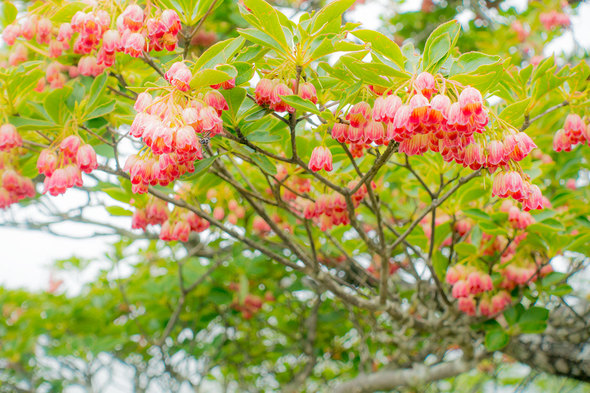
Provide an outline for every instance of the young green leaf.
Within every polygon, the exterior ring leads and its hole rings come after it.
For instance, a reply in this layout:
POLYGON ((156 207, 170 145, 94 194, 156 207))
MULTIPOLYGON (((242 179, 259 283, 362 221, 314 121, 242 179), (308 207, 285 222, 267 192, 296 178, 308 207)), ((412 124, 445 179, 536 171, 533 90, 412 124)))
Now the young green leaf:
POLYGON ((194 89, 197 88, 221 83, 231 79, 231 76, 224 72, 219 70, 208 69, 204 69, 194 74, 190 82, 190 87, 194 89))
POLYGON ((311 32, 313 34, 323 29, 325 25, 335 20, 340 20, 344 12, 354 4, 356 0, 336 0, 328 4, 315 14, 312 19, 311 32))
POLYGON ((263 0, 244 0, 245 6, 248 7, 261 23, 261 26, 267 34, 279 43, 284 48, 288 48, 288 46, 283 29, 281 25, 278 13, 270 4, 263 0))
POLYGON ((510 339, 508 335, 504 330, 500 329, 494 329, 487 332, 486 333, 484 341, 485 346, 488 351, 495 351, 500 350, 505 347, 508 343, 510 339))
POLYGON ((404 70, 404 64, 406 59, 403 54, 399 46, 392 40, 383 34, 376 31, 368 30, 356 30, 351 32, 356 37, 369 44, 373 50, 386 58, 390 60, 398 66, 400 70, 404 70))
POLYGON ((305 112, 311 112, 319 116, 320 112, 316 106, 310 101, 302 98, 296 95, 289 95, 280 97, 284 101, 291 106, 298 110, 305 112))

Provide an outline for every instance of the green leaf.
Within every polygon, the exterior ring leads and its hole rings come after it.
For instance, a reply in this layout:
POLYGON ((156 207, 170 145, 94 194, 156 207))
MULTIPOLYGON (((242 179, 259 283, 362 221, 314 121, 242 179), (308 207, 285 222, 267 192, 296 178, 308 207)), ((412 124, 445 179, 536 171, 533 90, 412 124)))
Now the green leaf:
POLYGON ((106 85, 108 74, 107 72, 104 72, 94 79, 90 88, 88 95, 89 99, 87 105, 87 111, 91 111, 94 107, 95 104, 99 99, 106 87, 106 85))
POLYGON ((547 322, 542 322, 535 321, 531 322, 519 322, 518 325, 519 329, 521 333, 540 333, 544 332, 547 326, 547 322))
POLYGON ((113 111, 115 107, 116 102, 113 98, 112 100, 106 102, 102 104, 95 108, 92 112, 85 116, 85 120, 88 120, 96 118, 101 117, 113 111))
POLYGON ((404 70, 404 64, 406 59, 398 45, 392 40, 383 34, 372 30, 357 30, 351 32, 354 36, 371 45, 371 49, 393 62, 400 67, 400 70, 404 70))
POLYGON ((46 112, 57 124, 63 124, 66 115, 69 115, 66 105, 67 97, 69 97, 72 91, 72 87, 66 86, 61 89, 56 89, 46 96, 43 105, 46 112))
POLYGON ((218 305, 229 304, 232 300, 233 295, 229 291, 224 288, 220 287, 213 287, 207 296, 208 300, 209 300, 218 305))
POLYGON ((548 234, 552 234, 559 231, 563 231, 565 228, 562 223, 554 219, 548 219, 541 222, 535 223, 527 227, 527 231, 530 233, 548 234))
POLYGON ((248 7, 261 23, 261 27, 266 33, 280 44, 284 48, 289 48, 280 21, 279 16, 275 8, 263 0, 244 0, 245 7, 248 7))
POLYGON ((515 325, 518 321, 524 310, 523 306, 521 304, 517 304, 516 306, 511 307, 507 309, 503 312, 504 317, 509 325, 515 325))
POLYGON ((513 123, 520 119, 523 119, 532 97, 528 97, 528 98, 511 104, 506 107, 498 116, 509 123, 513 123))
POLYGON ((195 72, 205 68, 211 68, 219 64, 225 63, 242 47, 245 42, 244 38, 240 37, 238 37, 218 42, 210 47, 204 52, 200 56, 193 67, 193 72, 195 72))
POLYGON ((462 242, 455 245, 454 249, 459 255, 463 255, 467 256, 472 255, 477 255, 478 253, 478 249, 475 245, 468 243, 462 242))
MULTIPOLYGON (((571 251, 580 252, 584 252, 588 250, 590 246, 590 233, 587 233, 575 238, 571 243, 566 246, 566 249, 571 251)), ((15 124, 12 120, 11 121, 12 124, 15 124)))
POLYGON ((311 32, 312 34, 317 32, 321 30, 327 24, 335 20, 340 20, 343 13, 354 4, 356 0, 336 0, 328 4, 315 14, 312 19, 311 32))
POLYGON ((316 106, 310 101, 302 98, 296 95, 287 95, 280 98, 291 106, 298 110, 305 112, 311 112, 319 116, 320 112, 316 106))
POLYGON ((524 312, 519 319, 519 324, 523 322, 543 322, 547 321, 549 315, 549 311, 542 307, 534 306, 524 311, 524 312))
POLYGON ((208 169, 214 162, 219 156, 217 155, 215 156, 207 157, 202 160, 198 161, 199 162, 195 165, 195 169, 194 172, 190 174, 189 178, 191 178, 202 172, 204 172, 208 170, 208 169))
POLYGON ((237 69, 238 75, 235 80, 236 87, 247 83, 251 80, 255 73, 255 69, 253 65, 249 63, 245 62, 236 62, 231 64, 237 69))
POLYGON ((484 94, 493 87, 495 88, 501 80, 501 78, 505 75, 503 67, 500 63, 494 63, 496 64, 483 65, 478 68, 477 73, 461 74, 454 75, 449 79, 457 81, 465 85, 469 85, 479 90, 484 94))
POLYGON ((475 219, 480 220, 482 219, 487 221, 491 221, 491 217, 486 213, 480 209, 472 208, 468 209, 463 210, 464 215, 471 218, 475 219))
POLYGON ((344 56, 339 59, 341 60, 345 65, 348 70, 357 77, 367 84, 381 86, 385 87, 391 84, 388 80, 380 76, 368 67, 368 63, 358 62, 355 58, 348 56, 344 56))
POLYGON ((16 117, 12 116, 8 118, 9 122, 19 129, 24 130, 46 129, 53 128, 57 126, 55 123, 43 120, 27 118, 23 117, 16 117))
POLYGON ((564 296, 572 292, 573 288, 569 285, 567 284, 563 284, 558 286, 547 291, 548 294, 556 296, 564 296))
POLYGON ((436 72, 440 66, 448 57, 458 38, 460 30, 460 25, 457 21, 453 20, 439 26, 431 33, 426 42, 422 62, 424 71, 436 72))
POLYGON ((120 187, 104 187, 104 183, 103 185, 100 184, 96 187, 100 187, 99 190, 105 193, 115 200, 116 200, 120 202, 128 204, 131 198, 131 196, 127 191, 120 187))
POLYGON ((114 216, 132 216, 133 214, 134 213, 122 207, 118 206, 106 206, 105 208, 109 214, 113 215, 114 216))
POLYGON ((226 73, 222 71, 211 69, 204 69, 195 73, 191 80, 190 85, 191 88, 195 89, 216 84, 219 84, 233 78, 226 73))
POLYGON ((541 283, 543 287, 547 287, 558 283, 564 280, 567 276, 565 273, 557 272, 552 272, 546 276, 542 278, 541 283))
POLYGON ((468 52, 461 55, 453 64, 450 71, 450 75, 461 74, 468 73, 477 72, 480 66, 498 63, 502 59, 498 56, 493 56, 489 55, 479 52, 468 52))
POLYGON ((247 136, 248 141, 252 142, 261 143, 270 143, 278 141, 282 139, 281 135, 275 134, 271 134, 266 131, 257 131, 252 133, 247 136))
POLYGON ((445 257, 439 249, 433 255, 432 261, 434 270, 436 274, 440 281, 444 281, 449 261, 447 257, 445 257))
POLYGON ((274 49, 278 52, 285 54, 287 54, 287 52, 277 41, 267 34, 257 29, 253 28, 246 29, 238 29, 238 34, 239 34, 255 44, 274 49))
POLYGON ((76 12, 81 11, 88 7, 87 3, 80 1, 74 1, 66 3, 55 12, 50 18, 53 23, 58 26, 62 23, 66 22, 70 22, 72 18, 76 12))
POLYGON ((491 351, 495 351, 500 350, 505 347, 508 343, 510 339, 509 335, 503 330, 499 329, 496 329, 486 332, 485 339, 485 346, 487 350, 491 351))
POLYGON ((443 35, 438 36, 432 41, 423 56, 423 67, 425 71, 431 72, 435 72, 439 69, 439 64, 443 62, 449 55, 449 52, 451 48, 451 39, 448 33, 443 35))
POLYGON ((6 27, 12 23, 16 18, 18 11, 16 7, 10 1, 6 0, 0 4, 0 20, 2 27, 6 27))
POLYGON ((221 5, 222 1, 210 0, 198 0, 198 4, 195 8, 194 4, 194 0, 192 0, 190 5, 185 11, 187 15, 191 15, 191 20, 187 24, 191 25, 200 20, 209 12, 212 12, 216 8, 221 5), (192 10, 192 15, 190 14, 192 10))
POLYGON ((250 156, 257 165, 265 172, 273 176, 277 174, 277 171, 275 166, 267 157, 257 153, 255 153, 250 156))
POLYGON ((236 87, 228 90, 222 90, 221 92, 228 104, 229 108, 229 114, 234 122, 235 123, 237 119, 237 114, 245 98, 247 93, 245 89, 236 87))
POLYGON ((488 222, 484 221, 479 223, 479 225, 483 232, 494 235, 505 235, 507 234, 506 229, 502 226, 500 226, 493 222, 488 222))

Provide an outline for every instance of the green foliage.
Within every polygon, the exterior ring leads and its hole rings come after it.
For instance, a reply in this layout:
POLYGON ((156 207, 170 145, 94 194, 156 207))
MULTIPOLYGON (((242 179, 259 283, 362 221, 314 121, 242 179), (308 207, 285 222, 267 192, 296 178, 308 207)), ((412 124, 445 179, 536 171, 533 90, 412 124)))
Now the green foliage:
MULTIPOLYGON (((353 0, 333 0, 320 9, 291 9, 289 2, 189 0, 156 0, 149 6, 176 9, 184 26, 175 51, 150 51, 137 58, 118 52, 113 66, 96 76, 66 77, 66 67, 57 72, 66 79, 63 87, 35 89, 50 63, 75 67, 83 56, 70 50, 50 60, 46 45, 27 40, 28 61, 0 70, 0 111, 25 142, 10 155, 0 152, 1 172, 12 166, 41 189, 45 177, 36 170, 40 149, 56 149, 67 135, 77 135, 96 150, 101 167, 84 178, 89 205, 54 214, 53 220, 35 226, 34 221, 8 223, 51 229, 54 222, 67 220, 101 226, 85 213, 100 204, 113 220, 102 223, 100 234, 112 233, 118 240, 99 262, 74 257, 54 263, 58 275, 97 273, 76 293, 65 292, 52 280, 48 292, 0 289, 0 363, 10 365, 0 372, 0 384, 61 391, 81 381, 44 370, 39 353, 58 363, 80 362, 85 368, 103 356, 135 370, 138 384, 162 363, 171 391, 206 380, 239 391, 328 391, 344 380, 383 369, 393 370, 461 354, 484 353, 482 365, 502 369, 492 353, 507 350, 524 334, 544 334, 552 322, 549 316, 570 298, 584 295, 570 278, 583 267, 590 241, 589 188, 584 182, 590 155, 587 145, 562 153, 553 152, 553 136, 570 112, 588 118, 588 56, 551 57, 529 65, 557 31, 539 32, 541 8, 532 5, 521 14, 498 7, 498 19, 470 21, 462 25, 455 20, 458 3, 432 4, 433 10, 398 14, 378 32, 347 21, 353 0), (438 139, 422 141, 432 151, 404 155, 398 141, 364 140, 360 143, 342 143, 332 138, 333 126, 351 124, 350 107, 362 101, 375 109, 378 98, 396 94, 406 105, 417 91, 416 78, 423 70, 433 75, 436 91, 456 103, 467 85, 481 91, 489 121, 484 132, 472 137, 483 145, 524 130, 539 148, 517 164, 515 159, 491 171, 461 167, 438 139), (234 81, 236 87, 216 89, 227 103, 219 129, 200 129, 193 134, 203 158, 172 167, 135 135, 135 97, 144 91, 174 116, 163 128, 194 127, 205 120, 201 109, 212 86, 234 81), (494 176, 508 167, 539 187, 552 206, 527 216, 515 202, 518 218, 492 193, 494 176), (494 289, 468 295, 476 315, 467 315, 446 274, 452 269, 487 275, 494 289), (189 91, 178 91, 161 75, 182 60, 191 72, 189 91), (181 170, 170 182, 152 178, 145 194, 135 193, 140 172, 181 170), (333 170, 312 172, 308 163, 316 146, 329 148, 333 170), (255 86, 261 78, 284 84, 290 93, 261 100, 255 86), (518 20, 529 25, 531 35, 524 42, 504 24, 518 20), (131 150, 152 166, 139 169, 124 166, 131 150), (483 312, 497 295, 510 299, 505 309, 483 312), (569 273, 548 271, 558 255, 569 273), (183 375, 182 362, 198 367, 198 377, 183 375), (197 107, 198 119, 189 125, 182 111, 197 107), (190 225, 190 236, 181 240, 179 223, 190 225), (304 82, 318 97, 301 97, 304 82), (511 268, 526 279, 508 280, 511 268), (290 106, 289 111, 274 110, 276 103, 290 106), (208 222, 208 228, 197 232, 193 227, 208 222)), ((84 1, 33 2, 26 12, 47 16, 57 27, 78 12, 92 9, 84 1)), ((490 381, 475 371, 427 386, 411 386, 412 391, 467 391, 490 381)), ((0 24, 7 27, 18 15, 10 1, 0 4, 0 24)), ((28 208, 51 206, 46 195, 20 202, 28 208)), ((494 383, 510 386, 516 380, 509 376, 494 383)), ((166 143, 181 144, 176 134, 166 143)))

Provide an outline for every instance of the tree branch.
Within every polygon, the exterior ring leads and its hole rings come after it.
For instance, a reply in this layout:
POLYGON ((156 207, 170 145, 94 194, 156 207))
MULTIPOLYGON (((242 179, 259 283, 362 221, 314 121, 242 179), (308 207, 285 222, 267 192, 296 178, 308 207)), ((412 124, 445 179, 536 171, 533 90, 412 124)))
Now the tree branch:
POLYGON ((466 361, 460 359, 455 361, 437 364, 433 366, 429 367, 422 365, 416 365, 412 368, 395 370, 385 370, 370 374, 361 375, 336 387, 333 391, 335 393, 371 393, 377 391, 388 391, 407 386, 417 386, 458 375, 474 368, 477 363, 476 361, 466 361))

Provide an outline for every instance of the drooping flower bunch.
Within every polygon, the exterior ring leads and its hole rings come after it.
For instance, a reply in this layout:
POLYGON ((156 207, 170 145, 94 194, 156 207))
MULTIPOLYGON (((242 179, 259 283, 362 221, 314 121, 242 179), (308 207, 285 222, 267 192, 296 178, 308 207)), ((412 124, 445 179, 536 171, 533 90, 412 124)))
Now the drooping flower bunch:
POLYGON ((500 288, 511 290, 518 286, 525 285, 529 283, 533 283, 540 278, 544 277, 553 271, 552 266, 548 264, 543 266, 541 266, 531 261, 526 261, 514 261, 504 267, 498 266, 494 269, 501 274, 503 279, 500 284, 500 288))
POLYGON ((271 228, 269 224, 261 217, 256 215, 253 219, 252 224, 253 233, 261 237, 263 237, 267 235, 271 232, 271 228))
POLYGON ((231 304, 232 309, 239 311, 244 319, 250 319, 261 309, 265 302, 271 302, 275 301, 274 295, 269 291, 264 294, 264 297, 259 296, 252 293, 248 293, 243 296, 239 283, 233 282, 229 284, 229 290, 235 293, 234 299, 231 304))
MULTIPOLYGON (((459 309, 469 315, 476 315, 477 306, 479 303, 479 314, 488 317, 498 313, 511 303, 511 298, 508 292, 518 286, 523 286, 534 282, 553 271, 551 265, 541 265, 527 260, 514 258, 519 244, 527 237, 527 233, 523 232, 515 236, 511 242, 504 236, 496 236, 485 233, 482 234, 481 242, 482 246, 482 255, 493 256, 499 255, 501 263, 493 265, 492 271, 501 277, 500 281, 493 282, 490 275, 471 265, 458 264, 449 268, 446 274, 446 282, 452 286, 452 296, 458 299, 458 305, 459 309)), ((500 210, 509 212, 509 220, 516 230, 525 225, 530 225, 534 220, 529 213, 520 211, 507 200, 500 210)))
POLYGON ((566 151, 567 152, 571 151, 574 146, 578 144, 583 144, 587 143, 590 147, 590 124, 586 125, 583 119, 578 115, 573 113, 568 115, 565 121, 564 128, 559 130, 554 136, 553 147, 556 152, 566 151))
POLYGON ((324 146, 316 146, 312 152, 308 166, 310 170, 315 172, 319 171, 323 169, 328 172, 332 171, 332 155, 330 149, 324 146))
POLYGON ((528 135, 518 131, 502 122, 498 122, 500 129, 493 132, 485 132, 489 119, 481 93, 475 88, 461 86, 454 82, 435 77, 423 71, 410 81, 410 87, 405 97, 406 103, 396 94, 386 94, 387 91, 371 90, 375 94, 381 94, 375 100, 373 106, 364 100, 352 105, 346 115, 346 122, 336 123, 332 130, 332 137, 342 143, 368 143, 383 145, 394 141, 399 143, 398 151, 410 155, 420 155, 430 151, 440 153, 447 162, 453 161, 474 170, 485 168, 492 172, 500 170, 496 176, 498 187, 494 195, 505 197, 511 196, 522 203, 527 210, 543 208, 539 198, 540 190, 531 184, 519 168, 517 163, 527 156, 536 146, 528 135), (504 182, 505 174, 510 174, 515 182, 508 183, 504 182), (445 90, 447 83, 453 88, 445 90))
MULTIPOLYGON (((258 83, 255 89, 255 99, 258 105, 265 107, 277 112, 287 112, 292 113, 296 110, 286 103, 282 98, 283 96, 294 95, 297 91, 297 96, 310 101, 315 104, 318 102, 317 91, 314 85, 310 82, 301 81, 297 82, 295 78, 285 81, 279 78, 262 78, 258 83)), ((332 171, 332 155, 330 150, 324 146, 316 146, 313 151, 308 165, 309 169, 315 172, 322 170, 332 171)))
POLYGON ((191 231, 199 233, 204 231, 209 228, 209 222, 201 218, 193 212, 189 211, 181 211, 181 209, 174 209, 168 220, 161 225, 160 239, 166 241, 175 241, 173 240, 187 242, 191 231))
POLYGON ((293 113, 295 109, 288 104, 280 97, 295 94, 294 91, 298 91, 297 95, 302 98, 317 103, 317 92, 314 86, 311 82, 306 82, 300 81, 297 87, 295 79, 292 79, 287 82, 278 78, 268 79, 270 78, 262 78, 258 83, 255 89, 255 98, 258 105, 268 107, 272 110, 278 112, 286 112, 293 113))
POLYGON ((239 220, 244 218, 246 213, 245 208, 238 203, 234 198, 228 199, 225 197, 231 197, 231 192, 224 192, 213 188, 208 190, 206 195, 209 202, 215 201, 215 206, 212 213, 214 218, 219 221, 226 220, 233 225, 237 224, 239 220))
MULTIPOLYGON (((281 189, 283 189, 283 199, 286 201, 291 202, 296 200, 298 196, 297 194, 303 194, 308 193, 311 189, 311 180, 305 177, 294 175, 290 175, 284 165, 277 165, 277 175, 274 177, 285 186, 281 189)), ((269 195, 272 195, 272 191, 269 187, 266 191, 269 195)))
POLYGON ((539 14, 539 19, 541 23, 542 23, 546 30, 552 30, 556 27, 565 27, 570 26, 570 19, 568 15, 564 13, 553 10, 552 11, 539 14))
POLYGON ((479 308, 479 315, 489 317, 502 311, 511 303, 511 296, 506 290, 500 290, 494 293, 494 286, 490 275, 470 266, 456 265, 448 269, 446 274, 445 281, 452 286, 452 296, 458 300, 458 308, 463 312, 471 316, 475 316, 479 308))
POLYGON ((143 208, 137 208, 133 214, 132 219, 132 228, 146 230, 148 225, 160 225, 167 221, 169 216, 169 211, 165 202, 159 199, 151 198, 151 196, 146 204, 143 208))
MULTIPOLYGON (((322 231, 328 230, 334 226, 343 225, 348 225, 351 221, 348 213, 346 201, 344 196, 336 192, 328 194, 323 194, 316 198, 315 202, 305 199, 299 199, 296 201, 303 209, 303 215, 306 219, 310 219, 318 223, 322 231)), ((357 208, 368 193, 367 187, 364 183, 352 196, 353 208, 357 208)), ((351 181, 348 185, 349 189, 354 189, 358 183, 357 181, 351 181)), ((372 183, 372 188, 376 187, 375 183, 372 183)))
POLYGON ((13 154, 5 152, 5 150, 0 150, 0 209, 4 209, 15 203, 16 203, 25 198, 32 198, 36 194, 34 185, 31 179, 22 176, 12 162, 13 154))
POLYGON ((7 123, 0 126, 0 152, 10 152, 13 148, 21 147, 23 143, 22 139, 15 126, 9 123, 7 123))
MULTIPOLYGON (((178 14, 173 10, 160 10, 152 6, 145 10, 135 3, 127 7, 116 19, 105 10, 96 8, 89 12, 78 11, 72 18, 70 23, 65 23, 55 27, 48 18, 31 15, 20 24, 16 22, 6 27, 3 32, 3 39, 10 46, 14 45, 18 37, 28 40, 35 38, 38 44, 48 44, 49 57, 56 58, 62 55, 64 51, 71 48, 75 54, 84 55, 78 62, 79 74, 95 77, 114 64, 116 52, 123 52, 134 57, 140 57, 143 52, 168 50, 172 51, 176 49, 178 39, 177 36, 182 27, 178 14), (147 13, 155 10, 152 17, 147 13), (116 29, 110 28, 115 23, 116 29)), ((19 54, 10 61, 15 64, 27 58, 22 46, 18 45, 14 48, 19 54)))
POLYGON ((520 42, 524 42, 528 37, 530 35, 530 31, 526 29, 525 28, 525 27, 519 20, 515 21, 511 24, 511 28, 517 35, 517 37, 520 42))
POLYGON ((194 161, 203 158, 201 140, 205 141, 223 131, 221 113, 229 108, 225 98, 216 90, 210 88, 190 99, 180 92, 189 91, 189 85, 192 75, 187 66, 182 61, 173 64, 165 74, 165 78, 172 86, 164 89, 168 93, 154 98, 148 91, 138 95, 135 105, 137 114, 131 126, 130 135, 142 139, 147 149, 136 155, 130 156, 125 165, 125 170, 129 171, 134 193, 146 193, 149 185, 166 185, 188 172, 194 172, 194 161))
POLYGON ((23 145, 23 141, 15 126, 8 123, 0 126, 0 209, 4 209, 13 204, 25 198, 35 196, 35 189, 31 179, 22 176, 14 163, 17 150, 23 145))
POLYGON ((59 144, 57 148, 50 147, 41 151, 37 161, 37 168, 39 173, 45 175, 44 186, 44 192, 54 196, 65 193, 68 188, 83 185, 82 172, 89 173, 98 167, 96 154, 92 146, 88 144, 83 144, 80 138, 76 135, 70 135, 62 140, 59 144))
POLYGON ((515 229, 525 230, 529 225, 535 224, 535 219, 530 213, 526 211, 522 211, 509 200, 504 200, 499 210, 508 214, 508 218, 510 225, 515 229))
POLYGON ((209 222, 199 217, 193 212, 176 207, 170 212, 165 202, 156 198, 150 197, 146 205, 142 208, 136 208, 132 220, 132 228, 146 230, 149 225, 153 226, 160 225, 160 239, 166 241, 171 241, 176 240, 186 242, 191 232, 202 232, 209 228, 209 222))

